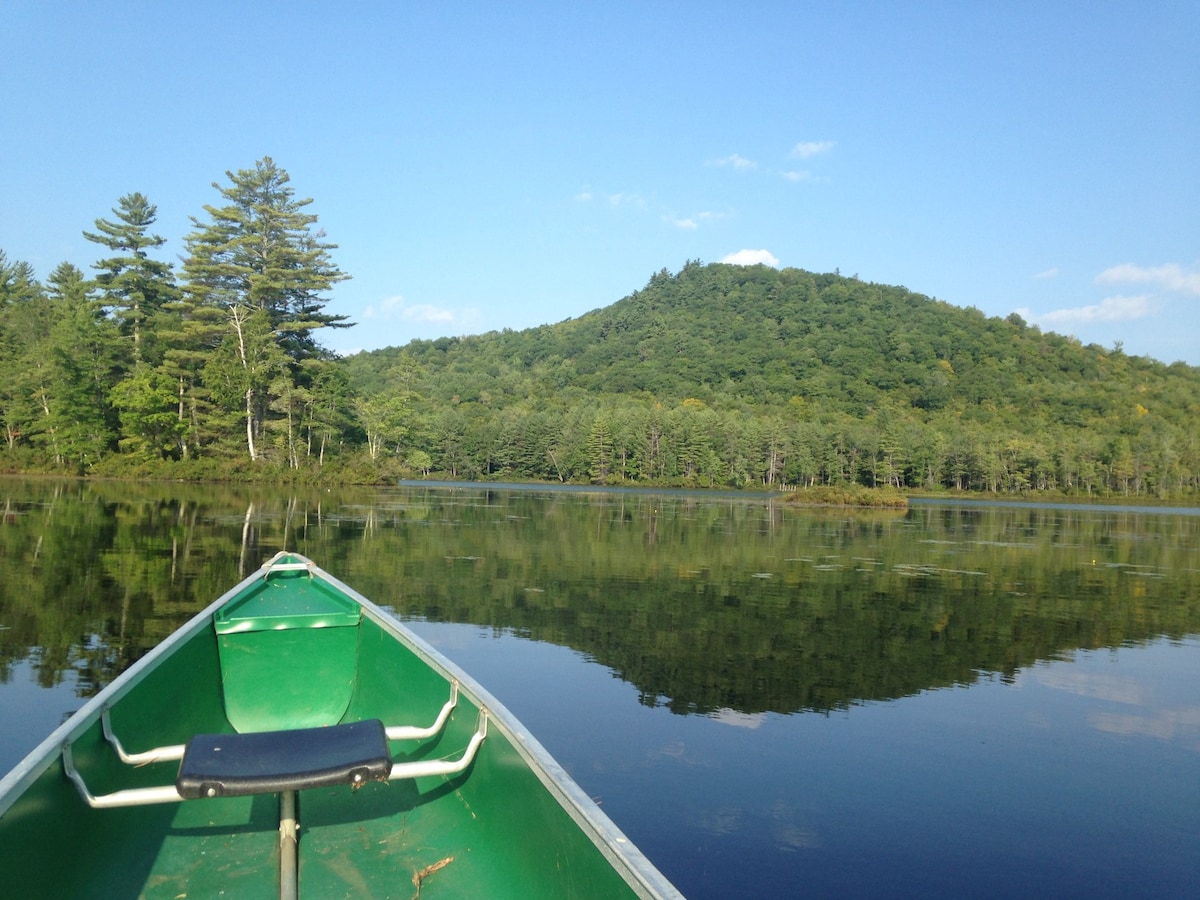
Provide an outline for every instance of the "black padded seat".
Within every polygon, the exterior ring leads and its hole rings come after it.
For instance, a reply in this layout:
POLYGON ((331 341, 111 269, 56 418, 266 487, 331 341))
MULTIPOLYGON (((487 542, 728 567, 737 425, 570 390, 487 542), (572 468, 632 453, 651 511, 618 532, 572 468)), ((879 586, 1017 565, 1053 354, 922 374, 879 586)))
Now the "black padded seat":
POLYGON ((385 727, 379 719, 372 719, 333 726, 269 732, 195 735, 187 744, 176 779, 176 788, 183 799, 272 793, 347 784, 355 787, 369 781, 386 781, 391 771, 392 761, 385 727))

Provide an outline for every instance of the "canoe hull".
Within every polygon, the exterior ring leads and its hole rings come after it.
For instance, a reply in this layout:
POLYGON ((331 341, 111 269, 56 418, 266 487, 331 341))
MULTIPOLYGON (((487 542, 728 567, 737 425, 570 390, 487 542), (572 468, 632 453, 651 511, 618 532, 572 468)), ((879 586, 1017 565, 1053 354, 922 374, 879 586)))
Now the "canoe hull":
MULTIPOLYGON (((679 895, 507 710, 481 686, 380 608, 316 567, 284 577, 315 580, 362 609, 354 638, 353 684, 332 686, 348 695, 343 722, 379 719, 388 725, 433 722, 457 681, 458 701, 438 737, 391 742, 396 764, 459 757, 480 726, 481 711, 487 709, 487 736, 468 770, 456 775, 401 778, 353 789, 344 785, 300 790, 298 800, 300 828, 298 878, 302 897, 424 897, 668 897, 679 895)), ((261 572, 235 587, 105 689, 0 782, 0 867, 10 896, 176 897, 278 896, 280 804, 277 794, 217 798, 126 809, 93 809, 85 804, 63 771, 61 747, 69 742, 74 763, 95 795, 174 782, 176 762, 131 767, 120 763, 103 734, 101 712, 108 709, 113 731, 129 751, 185 742, 194 734, 232 732, 222 693, 222 646, 212 623, 224 607, 260 587, 261 572)), ((288 672, 310 672, 313 648, 296 649, 265 628, 261 647, 284 653, 272 677, 281 683, 255 687, 262 696, 290 694, 283 706, 305 707, 288 672)), ((262 730, 291 726, 285 715, 262 730)), ((307 687, 338 678, 324 673, 307 687)), ((242 650, 254 655, 253 636, 242 650)))

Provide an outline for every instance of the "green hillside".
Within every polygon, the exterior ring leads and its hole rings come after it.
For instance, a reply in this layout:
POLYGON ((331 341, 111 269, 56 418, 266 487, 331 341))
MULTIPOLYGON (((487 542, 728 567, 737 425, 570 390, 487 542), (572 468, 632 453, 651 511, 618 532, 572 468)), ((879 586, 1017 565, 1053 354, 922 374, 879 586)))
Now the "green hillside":
POLYGON ((451 476, 714 486, 847 483, 997 491, 1055 490, 1079 494, 1175 496, 1195 494, 1200 473, 1200 368, 1163 364, 1028 327, 1017 315, 994 319, 896 287, 796 270, 690 263, 674 276, 664 270, 627 298, 573 320, 522 331, 424 341, 346 359, 351 384, 378 408, 362 422, 383 456, 395 450, 411 469, 451 476))

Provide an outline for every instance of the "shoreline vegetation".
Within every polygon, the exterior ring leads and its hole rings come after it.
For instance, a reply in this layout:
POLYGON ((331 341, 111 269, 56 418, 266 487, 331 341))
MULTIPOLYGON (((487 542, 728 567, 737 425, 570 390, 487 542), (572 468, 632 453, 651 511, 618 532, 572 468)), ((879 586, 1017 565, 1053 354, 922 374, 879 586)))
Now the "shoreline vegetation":
POLYGON ((65 261, 42 282, 30 264, 0 256, 0 473, 202 482, 375 485, 414 479, 784 492, 793 504, 890 506, 911 495, 1167 504, 1200 502, 1200 367, 1157 361, 1042 331, 1018 316, 991 317, 910 291, 831 273, 688 261, 678 273, 661 270, 642 288, 604 308, 538 328, 425 340, 339 358, 319 342, 323 329, 353 326, 325 310, 332 286, 350 277, 333 262, 333 250, 284 170, 268 157, 214 185, 221 199, 194 218, 177 267, 161 258, 166 240, 152 232, 158 209, 142 193, 128 194, 84 236, 98 247, 91 275, 65 261))

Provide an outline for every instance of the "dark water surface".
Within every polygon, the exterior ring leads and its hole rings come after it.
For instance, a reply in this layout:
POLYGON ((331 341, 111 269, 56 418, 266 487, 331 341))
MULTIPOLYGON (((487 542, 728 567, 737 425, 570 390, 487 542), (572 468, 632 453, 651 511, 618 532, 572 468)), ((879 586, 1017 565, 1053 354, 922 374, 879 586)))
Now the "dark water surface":
POLYGON ((8 769, 88 696, 276 550, 297 549, 398 615, 476 677, 512 709, 641 848, 689 897, 832 896, 1195 896, 1200 879, 1200 518, 1195 511, 921 503, 904 513, 790 509, 777 498, 437 487, 328 491, 0 480, 0 768, 8 769))

